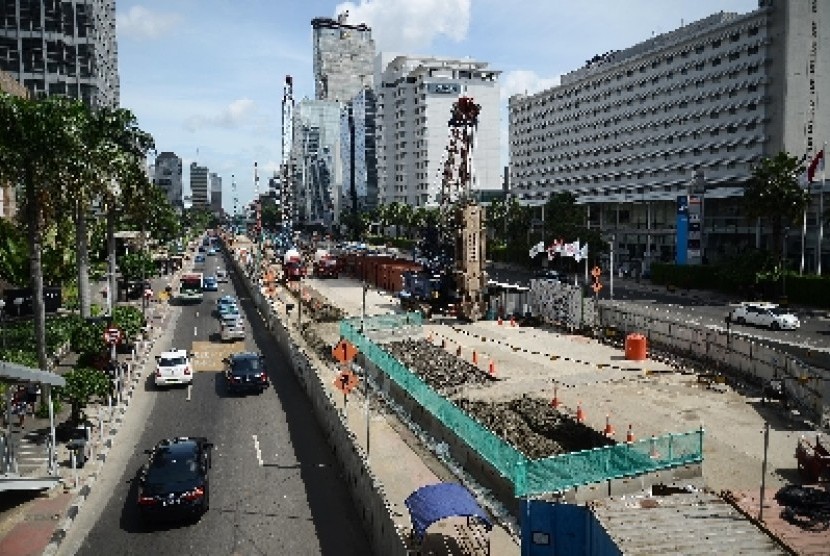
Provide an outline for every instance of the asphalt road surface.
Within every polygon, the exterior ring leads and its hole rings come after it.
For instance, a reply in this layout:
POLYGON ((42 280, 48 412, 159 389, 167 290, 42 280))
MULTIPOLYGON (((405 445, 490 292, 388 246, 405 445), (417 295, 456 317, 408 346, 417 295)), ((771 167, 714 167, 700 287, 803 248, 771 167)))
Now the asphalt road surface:
MULTIPOLYGON (((372 552, 335 460, 313 415, 310 403, 266 332, 250 302, 242 298, 249 338, 243 343, 221 343, 218 338, 218 323, 212 312, 217 296, 234 292, 234 284, 220 284, 220 292, 205 294, 205 300, 199 305, 176 307, 181 313, 172 336, 171 346, 190 349, 194 354, 193 365, 196 371, 192 388, 180 387, 159 391, 154 388, 151 375, 131 406, 124 437, 118 436, 121 446, 114 446, 104 470, 60 549, 60 554, 101 555, 226 554, 366 555, 372 552), (146 459, 144 452, 162 438, 181 435, 205 436, 215 444, 211 474, 210 510, 196 523, 149 525, 143 523, 135 506, 137 472, 146 459), (263 352, 272 385, 263 395, 228 396, 221 371, 223 356, 243 349, 263 352)), ((205 273, 212 273, 223 258, 208 257, 205 273)))

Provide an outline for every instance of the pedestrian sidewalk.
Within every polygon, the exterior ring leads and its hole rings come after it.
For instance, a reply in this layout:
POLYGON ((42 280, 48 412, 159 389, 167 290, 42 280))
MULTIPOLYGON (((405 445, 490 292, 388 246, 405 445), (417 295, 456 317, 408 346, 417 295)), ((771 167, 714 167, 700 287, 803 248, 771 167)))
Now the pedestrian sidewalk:
MULTIPOLYGON (((172 313, 168 304, 157 301, 150 302, 147 310, 148 328, 144 339, 136 343, 136 350, 128 354, 119 354, 119 361, 126 364, 127 371, 121 391, 111 403, 95 403, 85 408, 85 415, 93 425, 84 448, 86 460, 81 466, 75 467, 66 442, 57 442, 55 454, 60 484, 50 490, 39 493, 9 492, 0 508, 0 556, 30 556, 55 553, 104 466, 115 437, 124 422, 136 388, 142 383, 148 371, 152 369, 155 355, 161 352, 163 345, 162 337, 171 327, 172 313)), ((25 430, 30 435, 45 438, 49 435, 49 419, 29 415, 25 420, 25 430)), ((54 370, 60 374, 71 368, 72 354, 68 354, 54 370)), ((162 291, 171 279, 177 279, 177 275, 152 279, 156 291, 156 281, 162 291)), ((54 419, 57 426, 69 417, 68 403, 54 419)))

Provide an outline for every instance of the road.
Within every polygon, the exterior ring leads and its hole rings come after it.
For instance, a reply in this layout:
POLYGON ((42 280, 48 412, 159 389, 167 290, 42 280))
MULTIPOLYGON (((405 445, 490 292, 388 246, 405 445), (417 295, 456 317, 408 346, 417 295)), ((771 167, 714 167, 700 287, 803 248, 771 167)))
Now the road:
MULTIPOLYGON (((691 290, 687 292, 671 292, 659 287, 636 282, 630 279, 615 279, 613 287, 614 292, 613 299, 621 305, 632 304, 641 308, 646 306, 657 313, 665 315, 669 313, 684 320, 725 327, 724 319, 731 309, 741 300, 735 297, 713 292, 691 290)), ((731 324, 731 330, 757 337, 825 349, 830 345, 830 319, 803 309, 794 308, 801 321, 800 330, 785 330, 773 331, 746 325, 731 324)), ((533 274, 529 271, 521 269, 489 268, 488 273, 491 279, 528 286, 533 274)), ((601 291, 600 299, 608 299, 610 287, 606 276, 601 280, 605 286, 601 291)))
MULTIPOLYGON (((128 415, 130 420, 87 501, 60 548, 59 554, 99 555, 106 554, 316 554, 365 555, 372 551, 359 520, 358 513, 338 471, 337 463, 315 419, 309 402, 284 361, 284 357, 268 336, 249 300, 241 299, 250 337, 245 342, 221 344, 218 340, 218 324, 210 312, 218 296, 235 292, 234 284, 220 284, 220 292, 206 294, 201 305, 174 307, 180 313, 177 326, 169 335, 172 346, 189 348, 194 354, 194 382, 192 388, 173 388, 158 392, 149 381, 138 393, 128 415), (210 510, 196 524, 149 526, 142 523, 134 503, 136 489, 133 478, 147 456, 143 452, 162 438, 180 435, 207 436, 215 445, 211 475, 210 510), (260 396, 228 396, 225 390, 220 361, 230 351, 258 350, 264 355, 272 387, 260 396)), ((205 273, 213 273, 222 257, 208 257, 205 273)))

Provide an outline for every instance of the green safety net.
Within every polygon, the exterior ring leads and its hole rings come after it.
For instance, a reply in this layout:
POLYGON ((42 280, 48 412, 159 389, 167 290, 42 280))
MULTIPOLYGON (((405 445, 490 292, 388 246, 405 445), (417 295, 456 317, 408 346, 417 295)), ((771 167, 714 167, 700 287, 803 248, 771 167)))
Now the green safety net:
POLYGON ((568 490, 574 487, 624 477, 632 477, 652 471, 702 462, 703 430, 651 438, 635 442, 570 453, 537 460, 532 460, 476 421, 431 388, 395 358, 360 332, 361 328, 366 332, 422 325, 421 314, 409 313, 347 319, 340 322, 340 335, 357 347, 363 355, 407 393, 422 407, 440 421, 512 484, 517 497, 568 490))

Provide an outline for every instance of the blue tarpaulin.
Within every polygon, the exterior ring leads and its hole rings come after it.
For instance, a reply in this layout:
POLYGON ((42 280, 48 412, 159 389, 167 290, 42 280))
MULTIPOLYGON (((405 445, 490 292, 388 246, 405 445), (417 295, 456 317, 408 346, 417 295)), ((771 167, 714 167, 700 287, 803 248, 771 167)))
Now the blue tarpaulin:
POLYGON ((492 528, 492 524, 476 501, 472 494, 462 485, 455 483, 440 483, 422 487, 410 494, 404 502, 409 510, 413 526, 413 534, 417 541, 421 542, 430 525, 445 518, 457 516, 478 518, 488 530, 492 528))

